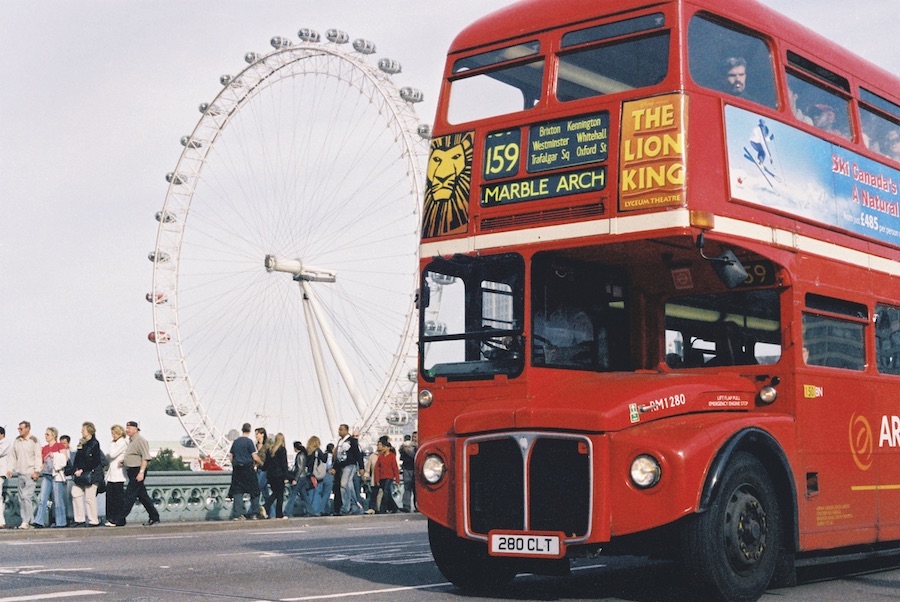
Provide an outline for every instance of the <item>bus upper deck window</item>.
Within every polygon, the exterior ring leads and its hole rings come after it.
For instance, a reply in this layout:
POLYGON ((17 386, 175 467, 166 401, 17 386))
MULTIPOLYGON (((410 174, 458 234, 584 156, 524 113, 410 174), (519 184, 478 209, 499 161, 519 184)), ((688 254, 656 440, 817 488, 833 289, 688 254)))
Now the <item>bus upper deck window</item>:
POLYGON ((770 107, 776 108, 776 91, 771 54, 766 43, 761 39, 722 25, 702 16, 694 16, 690 21, 688 42, 690 74, 694 81, 699 85, 770 107))
POLYGON ((450 99, 447 112, 447 120, 453 125, 521 111, 532 108, 540 101, 543 84, 544 62, 539 55, 540 45, 535 41, 520 44, 459 59, 453 63, 453 78, 450 83, 450 99))
POLYGON ((789 73, 787 77, 792 112, 797 119, 828 133, 850 139, 850 125, 848 101, 822 87, 789 73))
POLYGON ((562 36, 562 49, 580 47, 560 54, 556 94, 558 99, 565 102, 660 84, 665 79, 668 70, 669 32, 660 29, 665 25, 665 19, 661 12, 626 20, 569 32, 562 36), (623 36, 647 32, 644 36, 619 39, 623 36))

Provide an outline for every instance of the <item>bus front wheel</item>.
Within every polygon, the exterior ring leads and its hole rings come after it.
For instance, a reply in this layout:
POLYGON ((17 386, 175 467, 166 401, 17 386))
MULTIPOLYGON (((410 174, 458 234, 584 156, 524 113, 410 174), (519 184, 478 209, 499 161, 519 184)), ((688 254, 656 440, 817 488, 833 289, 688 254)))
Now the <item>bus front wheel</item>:
POLYGON ((691 587, 700 587, 709 599, 735 601, 753 601, 761 597, 770 582, 775 571, 782 542, 782 521, 776 494, 770 478, 761 463, 753 455, 739 451, 730 462, 720 488, 707 511, 693 516, 686 521, 682 535, 682 560, 688 576, 692 579, 691 587))
POLYGON ((429 542, 436 565, 445 578, 462 590, 487 591, 499 588, 514 579, 516 572, 510 560, 488 555, 485 544, 460 538, 454 532, 433 521, 429 520, 428 524, 429 542))

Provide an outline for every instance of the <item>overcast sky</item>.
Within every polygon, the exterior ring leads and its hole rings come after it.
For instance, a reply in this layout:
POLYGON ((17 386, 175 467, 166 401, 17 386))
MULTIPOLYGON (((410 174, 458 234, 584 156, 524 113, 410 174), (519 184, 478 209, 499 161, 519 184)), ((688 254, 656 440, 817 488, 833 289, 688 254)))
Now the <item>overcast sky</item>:
MULTIPOLYGON (((511 2, 503 0, 457 0, 450 2, 379 0, 227 0, 81 1, 5 0, 0 27, 0 202, 5 220, 0 245, 0 422, 11 435, 18 420, 29 419, 38 433, 50 425, 77 437, 82 420, 95 421, 105 442, 110 424, 139 420, 149 440, 177 439, 183 435, 177 420, 163 414, 168 403, 163 386, 152 377, 159 364, 146 334, 152 330, 151 308, 144 298, 150 287, 152 266, 145 256, 153 248, 157 225, 153 214, 162 207, 166 191, 165 173, 172 170, 182 149, 177 141, 197 124, 197 104, 209 100, 219 91, 219 75, 240 71, 246 51, 268 52, 272 35, 295 36, 299 27, 337 28, 377 42, 377 57, 392 57, 404 65, 395 82, 423 89, 427 100, 417 110, 423 122, 431 122, 445 52, 454 35, 469 22, 511 2)), ((859 0, 851 5, 837 0, 765 0, 768 4, 891 72, 900 73, 895 27, 900 20, 900 4, 894 0, 859 0)))

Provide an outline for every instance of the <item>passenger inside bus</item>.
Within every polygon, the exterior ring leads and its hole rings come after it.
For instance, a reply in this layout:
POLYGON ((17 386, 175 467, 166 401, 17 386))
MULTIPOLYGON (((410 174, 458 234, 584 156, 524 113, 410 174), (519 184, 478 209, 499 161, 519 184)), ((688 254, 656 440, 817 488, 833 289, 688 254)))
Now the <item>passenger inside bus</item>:
POLYGON ((743 96, 746 89, 747 81, 747 65, 746 60, 742 57, 728 57, 723 62, 723 78, 721 83, 722 91, 737 96, 743 96))
POLYGON ((535 260, 533 309, 531 338, 533 364, 539 366, 596 370, 602 371, 627 369, 628 360, 627 327, 625 318, 624 288, 614 283, 601 267, 545 257, 535 260))

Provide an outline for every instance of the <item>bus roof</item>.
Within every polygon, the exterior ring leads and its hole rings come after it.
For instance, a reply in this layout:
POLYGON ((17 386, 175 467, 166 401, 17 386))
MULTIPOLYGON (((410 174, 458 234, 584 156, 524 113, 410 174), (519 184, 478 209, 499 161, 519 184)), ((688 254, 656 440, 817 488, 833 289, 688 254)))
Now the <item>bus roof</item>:
POLYGON ((848 72, 861 75, 863 80, 896 96, 900 80, 898 76, 865 60, 835 43, 755 0, 535 0, 523 0, 492 13, 476 21, 460 32, 451 44, 450 53, 466 51, 482 46, 579 23, 606 14, 623 14, 637 9, 679 4, 709 11, 762 33, 788 40, 802 47, 805 53, 848 72))

